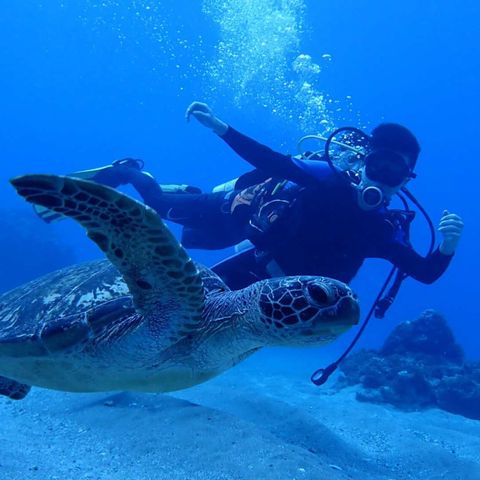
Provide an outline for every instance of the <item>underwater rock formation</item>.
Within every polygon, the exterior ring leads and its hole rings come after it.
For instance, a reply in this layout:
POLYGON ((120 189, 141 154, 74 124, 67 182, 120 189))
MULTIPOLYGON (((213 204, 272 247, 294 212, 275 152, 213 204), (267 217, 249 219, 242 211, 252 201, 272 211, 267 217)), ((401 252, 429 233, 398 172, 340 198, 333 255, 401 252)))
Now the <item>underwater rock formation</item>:
POLYGON ((465 361, 463 350, 455 341, 453 334, 444 318, 434 310, 427 310, 416 321, 402 323, 394 329, 379 351, 363 350, 348 357, 341 365, 342 375, 336 385, 340 388, 360 384, 361 388, 357 395, 358 400, 379 403, 387 403, 406 410, 414 410, 431 407, 436 407, 474 419, 480 419, 480 363, 469 363, 465 361))

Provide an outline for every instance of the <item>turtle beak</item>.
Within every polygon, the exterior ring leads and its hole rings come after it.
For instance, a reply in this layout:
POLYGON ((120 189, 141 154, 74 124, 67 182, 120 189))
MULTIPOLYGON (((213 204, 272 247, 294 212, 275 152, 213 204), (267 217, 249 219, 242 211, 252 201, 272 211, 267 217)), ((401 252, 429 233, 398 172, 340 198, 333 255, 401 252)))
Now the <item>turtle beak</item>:
POLYGON ((340 299, 336 306, 336 315, 338 318, 337 322, 344 325, 355 325, 359 323, 360 313, 360 308, 357 299, 351 296, 347 296, 340 299))

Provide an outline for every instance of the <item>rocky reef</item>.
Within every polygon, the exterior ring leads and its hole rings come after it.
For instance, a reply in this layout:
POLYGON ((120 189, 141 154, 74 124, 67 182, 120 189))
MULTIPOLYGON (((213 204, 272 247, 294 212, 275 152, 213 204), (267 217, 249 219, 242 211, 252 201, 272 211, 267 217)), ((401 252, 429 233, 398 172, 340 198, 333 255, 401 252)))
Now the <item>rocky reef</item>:
POLYGON ((432 310, 427 310, 417 320, 400 324, 392 332, 380 350, 362 350, 348 357, 341 365, 342 374, 337 384, 339 388, 354 385, 362 386, 356 396, 358 400, 379 403, 387 403, 405 410, 415 410, 432 407, 436 407, 453 413, 480 420, 480 363, 470 363, 465 360, 463 350, 456 342, 452 332, 444 318, 438 313, 432 310))

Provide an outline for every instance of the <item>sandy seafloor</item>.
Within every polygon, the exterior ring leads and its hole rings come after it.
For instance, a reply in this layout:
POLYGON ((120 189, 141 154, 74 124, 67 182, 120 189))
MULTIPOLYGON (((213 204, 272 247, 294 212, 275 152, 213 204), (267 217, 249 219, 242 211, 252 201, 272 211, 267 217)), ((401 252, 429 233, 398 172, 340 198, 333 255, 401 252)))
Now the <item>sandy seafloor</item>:
POLYGON ((426 411, 405 413, 391 407, 357 402, 353 388, 336 393, 332 385, 318 389, 302 376, 273 372, 252 359, 217 378, 197 387, 170 395, 127 393, 77 394, 49 391, 36 388, 22 401, 0 400, 1 419, 0 440, 0 479, 77 480, 221 479, 226 480, 260 479, 305 480, 309 479, 480 480, 480 422, 434 409, 426 411))

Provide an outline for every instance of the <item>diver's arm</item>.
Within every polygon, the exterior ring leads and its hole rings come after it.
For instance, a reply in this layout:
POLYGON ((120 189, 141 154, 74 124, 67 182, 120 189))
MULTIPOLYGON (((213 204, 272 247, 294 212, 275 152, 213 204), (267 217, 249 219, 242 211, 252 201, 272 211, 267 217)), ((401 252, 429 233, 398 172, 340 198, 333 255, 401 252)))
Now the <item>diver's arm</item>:
POLYGON ((448 267, 454 254, 449 255, 443 254, 438 247, 432 254, 423 257, 416 252, 409 246, 399 243, 391 243, 385 250, 382 257, 388 260, 402 271, 416 280, 426 284, 431 284, 441 277, 448 267))
POLYGON ((318 180, 323 174, 318 175, 316 171, 319 167, 318 161, 312 170, 312 166, 300 161, 294 160, 289 156, 276 152, 269 148, 242 134, 231 127, 225 122, 218 118, 207 104, 195 101, 187 108, 185 116, 188 122, 192 116, 204 126, 210 129, 219 136, 240 156, 255 167, 270 176, 278 177, 295 182, 300 185, 306 186, 318 184, 318 180))
MULTIPOLYGON (((229 125, 224 135, 219 135, 237 154, 256 168, 261 170, 270 175, 283 178, 304 186, 318 185, 317 178, 300 167, 291 157, 275 151, 264 145, 239 132, 229 125)), ((323 166, 320 162, 316 162, 320 168, 323 166)))
MULTIPOLYGON (((376 247, 377 251, 374 256, 386 259, 413 278, 423 283, 430 284, 434 282, 445 272, 451 261, 456 250, 459 241, 462 235, 464 225, 461 217, 446 210, 444 210, 438 226, 438 230, 443 237, 438 248, 424 258, 412 249, 413 248, 400 240, 395 238, 395 234, 384 242, 382 242, 376 247)), ((377 238, 384 238, 379 230, 377 238)))

